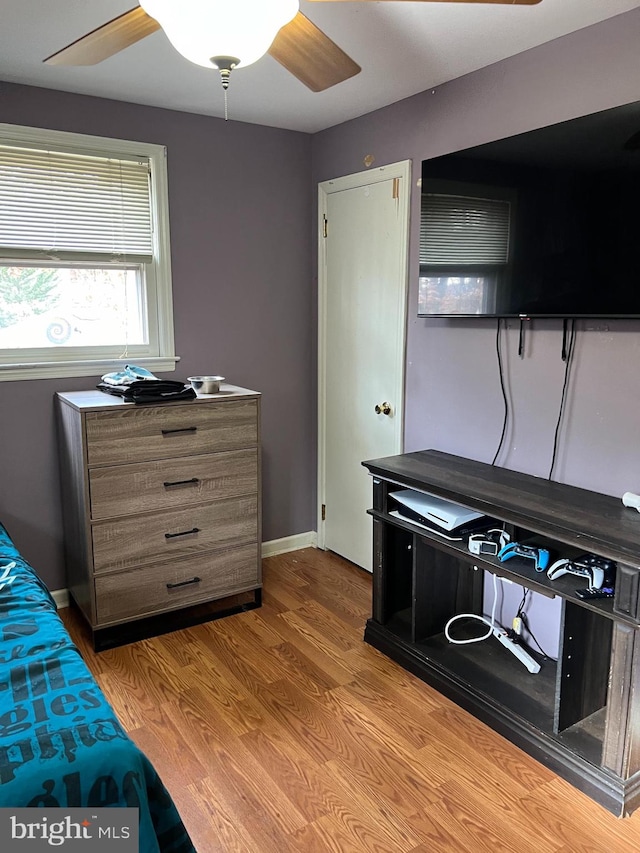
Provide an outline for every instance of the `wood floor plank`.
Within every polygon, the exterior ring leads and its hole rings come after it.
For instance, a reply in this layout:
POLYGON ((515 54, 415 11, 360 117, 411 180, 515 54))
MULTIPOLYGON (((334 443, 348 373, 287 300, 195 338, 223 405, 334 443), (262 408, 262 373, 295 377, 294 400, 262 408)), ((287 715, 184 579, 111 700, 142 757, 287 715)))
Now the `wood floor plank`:
POLYGON ((252 839, 246 832, 241 823, 237 823, 233 815, 227 813, 216 797, 215 786, 203 785, 202 780, 188 784, 172 795, 185 825, 189 826, 191 838, 197 840, 199 853, 228 853, 232 851, 252 850, 253 845, 252 839))
POLYGON ((284 680, 273 684, 256 686, 256 699, 271 717, 271 724, 266 724, 267 731, 273 725, 296 737, 303 751, 313 760, 321 764, 339 755, 349 762, 355 759, 358 746, 344 726, 336 725, 336 721, 320 702, 314 700, 297 688, 295 684, 284 680))
MULTIPOLYGON (((416 836, 423 841, 411 849, 410 853, 435 853, 435 851, 447 851, 447 853, 477 853, 474 847, 466 846, 459 827, 454 826, 450 829, 446 828, 437 817, 436 810, 432 808, 430 803, 422 810, 408 819, 408 825, 416 836)), ((475 843, 468 837, 469 844, 475 843)))
POLYGON ((409 702, 413 698, 419 703, 424 701, 432 707, 440 707, 444 704, 455 705, 429 685, 425 683, 377 650, 367 644, 363 644, 344 653, 341 657, 344 666, 349 666, 355 677, 362 671, 373 671, 385 684, 385 689, 394 692, 398 691, 402 693, 401 702, 407 697, 409 702))
POLYGON ((226 705, 222 714, 218 710, 219 706, 213 706, 208 698, 206 686, 191 688, 183 694, 179 702, 166 703, 163 707, 163 712, 170 720, 175 730, 182 732, 189 731, 189 745, 196 755, 205 755, 212 742, 219 743, 229 750, 237 742, 237 738, 245 733, 259 728, 263 721, 262 717, 255 718, 250 725, 244 717, 237 726, 234 719, 227 713, 226 705))
POLYGON ((459 810, 453 809, 449 803, 438 801, 430 805, 428 809, 409 819, 409 823, 415 833, 422 837, 428 851, 444 851, 448 853, 519 853, 519 848, 508 848, 501 843, 499 838, 484 829, 484 821, 479 822, 475 816, 459 810))
POLYGON ((313 660, 317 666, 321 668, 323 672, 338 684, 347 683, 353 679, 355 671, 349 664, 344 664, 340 656, 336 656, 332 649, 327 649, 322 645, 317 643, 313 637, 308 636, 305 629, 300 630, 286 620, 287 613, 273 610, 268 604, 261 608, 261 615, 275 630, 279 631, 285 640, 297 648, 307 657, 313 660))
POLYGON ((360 670, 354 680, 343 686, 341 690, 333 689, 333 695, 340 696, 342 702, 351 706, 354 712, 368 713, 378 729, 399 741, 408 749, 419 749, 432 741, 433 737, 430 721, 430 713, 437 705, 431 706, 427 703, 412 703, 407 697, 402 705, 406 713, 398 714, 399 694, 385 690, 384 682, 371 671, 360 670))
MULTIPOLYGON (((359 630, 362 623, 362 617, 367 618, 370 604, 363 605, 362 598, 362 581, 352 574, 341 573, 338 568, 330 573, 322 570, 322 562, 316 559, 301 559, 296 566, 295 572, 297 576, 305 581, 307 585, 307 595, 328 609, 345 622, 359 630)), ((312 554, 316 553, 312 549, 308 549, 312 554)))
MULTIPOLYGON (((332 849, 326 842, 321 833, 317 832, 314 824, 309 824, 292 836, 292 842, 296 846, 296 850, 303 851, 306 853, 326 853, 332 849)), ((333 839, 334 849, 337 843, 337 839, 333 839)))
POLYGON ((320 651, 331 656, 337 656, 356 647, 360 641, 355 633, 351 636, 338 630, 334 631, 329 612, 314 603, 307 603, 307 605, 282 615, 283 619, 302 634, 306 639, 320 651))
POLYGON ((212 742, 202 760, 210 771, 206 779, 215 780, 219 796, 225 804, 225 810, 233 814, 236 820, 246 826, 250 835, 255 836, 255 828, 248 825, 253 821, 277 839, 284 838, 306 825, 308 821, 289 799, 279 786, 272 784, 265 769, 260 765, 242 743, 238 742, 232 750, 212 742))
MULTIPOLYGON (((377 826, 378 833, 387 839, 389 849, 410 849, 418 843, 420 837, 413 832, 407 820, 411 798, 415 801, 418 792, 403 785, 394 788, 395 779, 391 778, 386 785, 370 784, 370 777, 362 777, 354 775, 351 768, 340 761, 331 761, 329 767, 331 778, 336 782, 341 782, 345 791, 349 791, 350 797, 356 801, 358 808, 353 810, 358 814, 367 816, 365 823, 377 826)), ((424 790, 425 798, 420 800, 422 804, 434 802, 435 798, 431 791, 424 790)))
POLYGON ((218 656, 225 661, 227 668, 231 670, 239 681, 251 691, 251 685, 256 682, 272 683, 286 677, 286 669, 283 662, 272 651, 272 647, 262 645, 256 636, 244 631, 244 620, 234 620, 235 616, 219 621, 203 643, 218 656), (260 666, 256 667, 249 662, 260 660, 260 666))
POLYGON ((287 577, 272 571, 268 579, 264 577, 263 598, 263 603, 269 604, 277 610, 286 612, 303 606, 309 601, 306 584, 300 583, 300 579, 296 578, 296 583, 292 583, 287 577))
POLYGON ((238 630, 247 631, 251 636, 255 638, 262 648, 277 646, 283 642, 283 638, 280 633, 273 628, 263 617, 263 608, 249 611, 242 616, 247 618, 240 619, 233 623, 238 626, 238 630))
POLYGON ((462 751, 461 746, 472 751, 479 760, 489 760, 491 764, 499 766, 506 777, 505 784, 511 779, 511 784, 527 790, 539 787, 544 776, 550 781, 556 777, 550 769, 545 769, 533 758, 520 750, 514 752, 511 744, 499 734, 475 718, 469 716, 462 708, 452 705, 435 709, 429 718, 432 734, 442 742, 447 742, 450 738, 458 751, 462 751))
POLYGON ((346 599, 342 598, 342 593, 338 590, 325 587, 319 582, 317 582, 308 586, 308 594, 313 597, 315 602, 320 605, 334 617, 355 630, 360 635, 363 619, 367 619, 368 613, 351 603, 346 599))
POLYGON ((455 816, 456 821, 464 820, 469 827, 473 827, 474 836, 483 842, 490 836, 491 842, 495 847, 495 839, 499 839, 499 848, 508 851, 517 850, 521 853, 557 853, 558 839, 551 833, 547 833, 518 808, 519 804, 515 792, 505 786, 501 786, 499 790, 494 783, 489 790, 482 782, 483 777, 478 777, 475 788, 459 779, 450 780, 440 787, 441 803, 450 815, 455 816))
POLYGON ((280 732, 266 734, 262 730, 242 737, 243 741, 255 755, 265 762, 275 782, 281 786, 312 823, 325 815, 331 815, 338 823, 343 824, 358 815, 369 824, 374 818, 378 823, 378 831, 387 839, 389 851, 406 845, 408 829, 402 816, 394 814, 376 791, 357 784, 349 767, 340 767, 334 762, 320 763, 300 758, 299 748, 293 740, 283 741, 280 732))
POLYGON ((491 775, 491 781, 499 786, 500 790, 509 791, 519 796, 523 796, 540 785, 543 778, 549 780, 554 777, 550 770, 543 768, 529 756, 520 751, 515 755, 510 743, 495 732, 474 719, 466 723, 462 717, 458 725, 443 725, 437 711, 429 715, 432 722, 432 741, 418 752, 428 761, 437 761, 456 775, 465 776, 471 785, 478 772, 491 775))
MULTIPOLYGON (((309 583, 319 583, 337 588, 346 596, 359 605, 364 604, 365 610, 370 603, 370 576, 352 564, 347 562, 335 554, 313 548, 306 548, 290 553, 288 563, 298 577, 305 580, 309 583)), ((281 557, 277 557, 273 563, 274 571, 279 574, 281 557)), ((265 563, 267 574, 272 566, 268 559, 265 563)))
POLYGON ((307 588, 308 582, 300 575, 299 568, 309 556, 313 556, 316 549, 308 548, 263 559, 263 578, 269 582, 285 583, 288 587, 301 588, 307 588))
MULTIPOLYGON (((297 850, 290 842, 290 834, 282 832, 279 826, 274 824, 266 810, 262 808, 253 809, 251 802, 245 799, 229 786, 224 784, 225 778, 208 778, 189 786, 191 793, 199 802, 203 808, 208 808, 210 817, 217 830, 226 830, 229 835, 227 845, 222 849, 227 853, 238 851, 269 853, 293 853, 297 850)), ((207 840, 196 837, 195 845, 199 853, 208 853, 207 840)), ((264 792, 263 796, 267 796, 268 792, 264 792)))
POLYGON ((246 747, 263 765, 272 778, 274 783, 280 787, 300 812, 311 822, 340 808, 343 801, 333 793, 332 787, 325 787, 320 765, 307 756, 301 756, 293 738, 285 740, 280 731, 271 731, 257 730, 241 736, 241 740, 246 747))
POLYGON ((222 662, 225 668, 231 673, 233 677, 251 696, 254 692, 256 685, 280 680, 284 675, 283 670, 275 665, 272 657, 266 654, 259 658, 255 655, 255 647, 248 642, 243 642, 223 630, 219 630, 216 624, 207 634, 203 636, 202 643, 217 660, 222 662))
POLYGON ((277 658, 286 675, 304 692, 313 697, 317 698, 340 685, 316 665, 315 661, 290 642, 284 642, 277 646, 272 648, 272 652, 277 658))
POLYGON ((144 726, 148 720, 156 714, 157 706, 142 696, 131 692, 115 673, 106 672, 96 676, 100 687, 108 697, 123 727, 128 731, 144 726))
POLYGON ((176 698, 189 685, 184 679, 180 669, 169 667, 160 652, 163 645, 153 641, 146 640, 103 653, 109 656, 109 675, 112 681, 117 681, 121 690, 128 692, 132 698, 150 713, 161 703, 176 698))
POLYGON ((441 784, 462 779, 471 790, 479 778, 486 779, 489 772, 489 780, 486 784, 486 796, 500 801, 504 798, 523 797, 529 792, 529 788, 515 781, 491 755, 487 756, 467 747, 460 749, 459 743, 456 743, 456 732, 448 734, 446 741, 438 737, 429 745, 417 751, 416 758, 441 778, 441 784))
POLYGON ((581 846, 577 849, 573 845, 569 846, 564 846, 556 851, 556 853, 602 853, 605 851, 613 853, 617 853, 617 848, 613 847, 604 847, 600 844, 587 841, 581 840, 578 842, 581 846))
POLYGON ((386 833, 380 831, 379 827, 372 826, 365 815, 354 815, 346 813, 341 822, 333 816, 323 817, 314 823, 314 828, 323 842, 326 850, 336 851, 336 853, 357 853, 357 851, 370 851, 370 853, 390 853, 390 849, 397 853, 407 853, 413 845, 391 846, 386 833))
POLYGON ((600 849, 617 853, 637 853, 640 848, 640 809, 626 819, 620 819, 595 804, 585 795, 577 791, 564 780, 554 777, 531 792, 523 801, 523 805, 542 828, 557 837, 559 846, 572 847, 572 853, 580 853, 591 850, 590 844, 600 844, 600 849))
MULTIPOLYGON (((264 715, 258 704, 252 700, 251 696, 236 683, 230 673, 226 674, 219 682, 209 669, 197 669, 193 667, 188 667, 193 677, 193 690, 199 691, 203 709, 211 709, 238 735, 251 731, 261 726, 264 722, 264 715)), ((219 661, 216 670, 223 671, 219 661)))
POLYGON ((347 766, 351 778, 360 782, 386 800, 402 813, 411 814, 420 808, 421 803, 430 801, 434 795, 434 790, 443 779, 435 774, 433 768, 428 768, 426 773, 421 762, 412 760, 416 752, 410 746, 405 750, 399 739, 391 735, 386 737, 383 729, 375 724, 375 720, 364 711, 342 703, 339 696, 332 694, 333 703, 326 706, 349 734, 356 745, 352 761, 347 763, 344 756, 337 756, 332 763, 339 762, 341 766, 347 766))
POLYGON ((263 607, 95 655, 85 626, 74 609, 62 610, 64 621, 123 724, 153 762, 167 786, 200 853, 508 853, 637 853, 640 849, 640 812, 620 821, 442 695, 361 640, 371 604, 371 576, 336 556, 313 548, 265 559, 263 607))
POLYGON ((205 778, 207 771, 205 766, 191 746, 185 745, 181 733, 172 725, 171 720, 163 715, 162 721, 156 725, 150 725, 130 731, 129 735, 145 754, 154 756, 154 766, 168 789, 175 790, 182 784, 184 779, 197 780, 205 778))

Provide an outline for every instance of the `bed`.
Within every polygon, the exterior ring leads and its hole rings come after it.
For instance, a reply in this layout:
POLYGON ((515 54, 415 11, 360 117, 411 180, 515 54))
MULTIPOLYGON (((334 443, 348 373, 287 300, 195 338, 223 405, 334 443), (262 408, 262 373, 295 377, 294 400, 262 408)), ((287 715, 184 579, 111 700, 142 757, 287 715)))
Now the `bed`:
POLYGON ((21 556, 4 527, 0 523, 0 807, 76 808, 81 807, 133 807, 139 810, 139 853, 196 853, 175 806, 149 760, 128 737, 59 618, 52 596, 31 567, 21 556))

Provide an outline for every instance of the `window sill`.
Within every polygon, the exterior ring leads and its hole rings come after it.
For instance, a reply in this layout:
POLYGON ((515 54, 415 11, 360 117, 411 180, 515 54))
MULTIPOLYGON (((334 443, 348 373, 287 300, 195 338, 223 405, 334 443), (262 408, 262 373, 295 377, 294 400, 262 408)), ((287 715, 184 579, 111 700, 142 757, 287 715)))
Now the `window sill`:
POLYGON ((66 362, 48 362, 13 364, 0 364, 0 381, 18 381, 38 379, 52 379, 91 376, 98 378, 105 373, 121 369, 127 362, 143 366, 152 372, 171 372, 175 371, 179 357, 132 358, 127 359, 108 359, 82 360, 66 362))

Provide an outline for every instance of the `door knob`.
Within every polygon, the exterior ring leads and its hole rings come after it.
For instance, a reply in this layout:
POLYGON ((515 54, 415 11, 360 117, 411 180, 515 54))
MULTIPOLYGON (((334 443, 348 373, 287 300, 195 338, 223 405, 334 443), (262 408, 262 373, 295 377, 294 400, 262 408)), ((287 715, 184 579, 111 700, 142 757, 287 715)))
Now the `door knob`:
POLYGON ((391 406, 388 402, 384 402, 381 404, 377 404, 375 407, 375 412, 378 414, 383 414, 388 416, 391 415, 391 406))

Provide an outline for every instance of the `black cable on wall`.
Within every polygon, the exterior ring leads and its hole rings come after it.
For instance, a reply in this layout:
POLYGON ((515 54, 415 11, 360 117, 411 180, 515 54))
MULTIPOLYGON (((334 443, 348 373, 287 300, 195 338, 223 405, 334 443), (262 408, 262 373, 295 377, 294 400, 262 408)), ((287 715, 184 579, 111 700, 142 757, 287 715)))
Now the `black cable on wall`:
POLYGON ((563 338, 563 358, 565 362, 565 372, 558 417, 555 430, 552 456, 548 479, 551 480, 556 461, 559 441, 560 431, 562 421, 565 407, 574 352, 576 335, 575 323, 575 319, 572 319, 570 328, 567 337, 567 328, 565 323, 563 338))
POLYGON ((496 332, 496 349, 498 366, 500 383, 504 404, 504 414, 502 430, 499 443, 491 464, 495 465, 496 461, 501 450, 505 439, 509 415, 509 408, 505 385, 501 351, 501 319, 498 317, 496 332))

